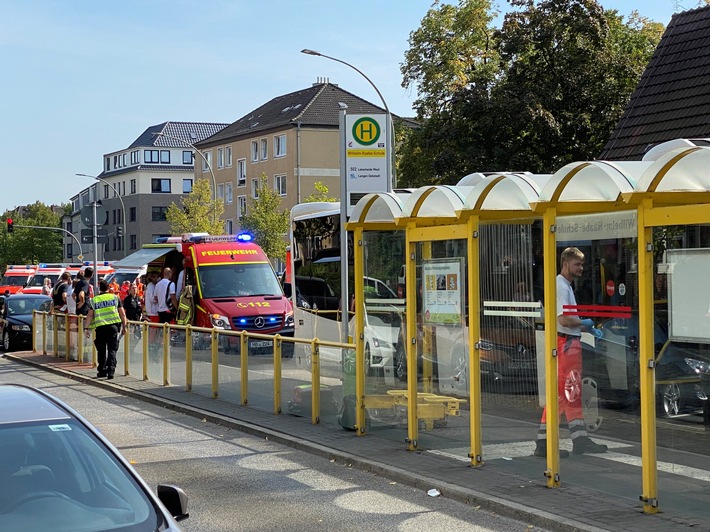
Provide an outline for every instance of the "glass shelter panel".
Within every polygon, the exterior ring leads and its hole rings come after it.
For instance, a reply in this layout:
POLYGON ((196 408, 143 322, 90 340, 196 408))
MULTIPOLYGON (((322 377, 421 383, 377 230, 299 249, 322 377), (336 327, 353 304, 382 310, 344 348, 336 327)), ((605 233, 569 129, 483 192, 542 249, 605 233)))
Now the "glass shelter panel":
MULTIPOLYGON (((581 485, 610 492, 632 505, 637 503, 642 490, 640 410, 640 355, 644 360, 654 354, 639 354, 639 306, 636 211, 619 212, 558 218, 556 269, 557 302, 545 302, 556 306, 557 323, 544 325, 556 327, 557 392, 560 419, 561 479, 566 485, 581 485)), ((539 457, 543 437, 550 420, 541 424, 535 454, 539 457)), ((655 343, 663 344, 666 333, 664 326, 657 326, 655 343)))
POLYGON ((470 447, 470 434, 467 331, 466 325, 467 304, 467 242, 462 239, 419 243, 416 247, 417 341, 417 385, 418 445, 423 451, 451 454, 466 457, 470 447))
POLYGON ((707 505, 707 490, 710 479, 710 454, 707 443, 707 428, 710 424, 708 397, 710 393, 710 284, 707 279, 710 268, 710 226, 674 227, 654 228, 654 243, 663 244, 655 255, 655 327, 665 334, 655 339, 655 388, 659 507, 663 510, 680 512, 689 516, 707 517, 709 513, 707 505))
POLYGON ((539 481, 546 466, 544 460, 532 457, 544 393, 544 358, 545 346, 543 314, 544 287, 541 225, 536 222, 481 225, 479 247, 479 304, 480 336, 477 340, 480 354, 483 461, 487 463, 539 481))
POLYGON ((406 437, 407 423, 406 394, 407 380, 406 353, 405 349, 406 299, 404 270, 405 258, 405 231, 365 231, 363 237, 364 265, 364 292, 361 300, 364 307, 364 328, 363 332, 366 418, 367 430, 390 436, 400 442, 406 437))

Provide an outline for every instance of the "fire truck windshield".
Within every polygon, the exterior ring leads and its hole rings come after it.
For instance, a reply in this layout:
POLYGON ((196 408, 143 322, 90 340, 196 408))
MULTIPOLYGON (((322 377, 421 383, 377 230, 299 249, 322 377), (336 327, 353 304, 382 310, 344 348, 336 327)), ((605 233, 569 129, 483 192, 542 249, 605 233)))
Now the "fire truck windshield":
POLYGON ((226 264, 203 266, 198 267, 198 273, 202 296, 204 298, 238 297, 259 296, 269 295, 282 296, 283 294, 281 287, 270 265, 265 263, 244 263, 242 264, 226 264))

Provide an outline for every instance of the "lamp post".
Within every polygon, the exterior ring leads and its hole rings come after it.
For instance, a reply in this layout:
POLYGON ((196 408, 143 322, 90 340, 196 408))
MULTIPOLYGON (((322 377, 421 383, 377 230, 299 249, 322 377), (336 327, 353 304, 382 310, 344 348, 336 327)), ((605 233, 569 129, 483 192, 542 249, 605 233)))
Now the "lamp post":
POLYGON ((210 162, 205 156, 203 152, 197 148, 191 143, 179 137, 164 133, 160 132, 153 132, 152 134, 155 136, 160 136, 168 138, 182 143, 188 146, 196 152, 199 153, 202 159, 207 166, 211 176, 213 183, 213 199, 214 221, 217 221, 216 209, 215 208, 217 200, 217 188, 216 179, 210 162))
POLYGON ((126 219, 127 213, 124 202, 119 192, 113 184, 104 179, 100 177, 81 173, 77 173, 76 176, 91 178, 101 182, 108 186, 113 190, 120 202, 122 207, 122 222, 123 234, 121 238, 121 248, 125 257, 126 253, 126 244, 125 244, 127 237, 126 219))
POLYGON ((388 190, 396 187, 396 179, 394 167, 392 160, 394 156, 394 134, 392 116, 388 106, 383 96, 377 87, 368 76, 359 69, 351 64, 347 62, 337 58, 323 54, 317 51, 309 49, 304 49, 300 52, 308 55, 319 56, 346 65, 357 72, 368 81, 369 84, 373 87, 380 99, 386 112, 388 124, 386 136, 387 147, 391 151, 386 163, 388 179, 389 177, 388 190))

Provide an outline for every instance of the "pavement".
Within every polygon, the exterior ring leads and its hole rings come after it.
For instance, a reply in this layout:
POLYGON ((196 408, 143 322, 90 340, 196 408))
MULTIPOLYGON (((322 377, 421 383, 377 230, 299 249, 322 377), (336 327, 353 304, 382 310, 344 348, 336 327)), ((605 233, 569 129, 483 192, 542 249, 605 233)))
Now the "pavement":
MULTIPOLYGON (((525 522, 532 526, 558 531, 626 531, 665 532, 671 529, 710 530, 710 511, 706 519, 672 511, 665 511, 651 515, 643 513, 641 503, 629 498, 616 497, 599 489, 568 485, 553 489, 547 488, 542 472, 545 467, 544 460, 540 461, 540 478, 538 483, 489 463, 475 469, 447 455, 407 450, 404 442, 396 442, 373 433, 357 437, 353 431, 334 430, 332 425, 314 425, 306 418, 286 414, 278 415, 189 392, 178 386, 163 386, 131 376, 116 375, 114 380, 95 380, 96 370, 87 364, 82 364, 59 357, 31 352, 5 353, 7 359, 37 366, 92 385, 110 388, 117 392, 204 419, 364 470, 425 491, 436 488, 443 496, 525 522)), ((634 493, 642 490, 638 485, 634 493)))

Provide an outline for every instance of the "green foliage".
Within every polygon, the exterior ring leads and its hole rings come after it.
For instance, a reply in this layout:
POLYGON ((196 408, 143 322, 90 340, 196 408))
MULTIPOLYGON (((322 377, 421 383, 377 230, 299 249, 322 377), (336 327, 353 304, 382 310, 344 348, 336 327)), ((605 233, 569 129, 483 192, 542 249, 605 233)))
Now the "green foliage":
POLYGON ((182 207, 172 202, 167 209, 166 218, 170 224, 172 234, 176 235, 195 232, 206 232, 213 235, 223 234, 224 230, 223 222, 219 219, 224 211, 224 206, 222 200, 218 198, 215 200, 208 180, 200 179, 195 182, 191 193, 181 199, 182 207))
POLYGON ((63 262, 63 236, 61 218, 62 214, 69 211, 70 206, 64 205, 54 209, 38 201, 34 204, 22 209, 22 212, 6 211, 2 217, 3 222, 8 218, 12 218, 15 226, 13 234, 8 234, 4 228, 0 234, 0 264, 3 270, 7 264, 36 264, 40 262, 63 262), (20 226, 49 227, 57 228, 57 230, 29 228, 20 226))
POLYGON ((314 183, 315 192, 311 194, 303 200, 303 203, 316 202, 333 202, 337 201, 337 198, 331 197, 328 195, 329 191, 328 187, 323 182, 319 181, 314 183))
POLYGON ((288 233, 289 221, 289 212, 281 207, 281 198, 277 191, 269 187, 267 176, 262 173, 257 191, 257 198, 251 198, 248 205, 247 214, 241 218, 240 223, 242 230, 247 231, 253 235, 256 243, 262 248, 270 259, 284 259, 287 245, 285 238, 288 233))
POLYGON ((569 162, 596 158, 609 138, 661 37, 663 26, 633 13, 626 22, 613 10, 604 10, 595 0, 511 0, 515 10, 506 15, 502 26, 498 31, 490 26, 492 10, 489 3, 482 0, 460 0, 457 6, 435 4, 422 21, 422 26, 410 35, 410 49, 402 66, 405 87, 417 87, 419 94, 416 105, 422 127, 402 139, 399 168, 399 185, 452 184, 471 172, 510 171, 554 172, 569 162))

